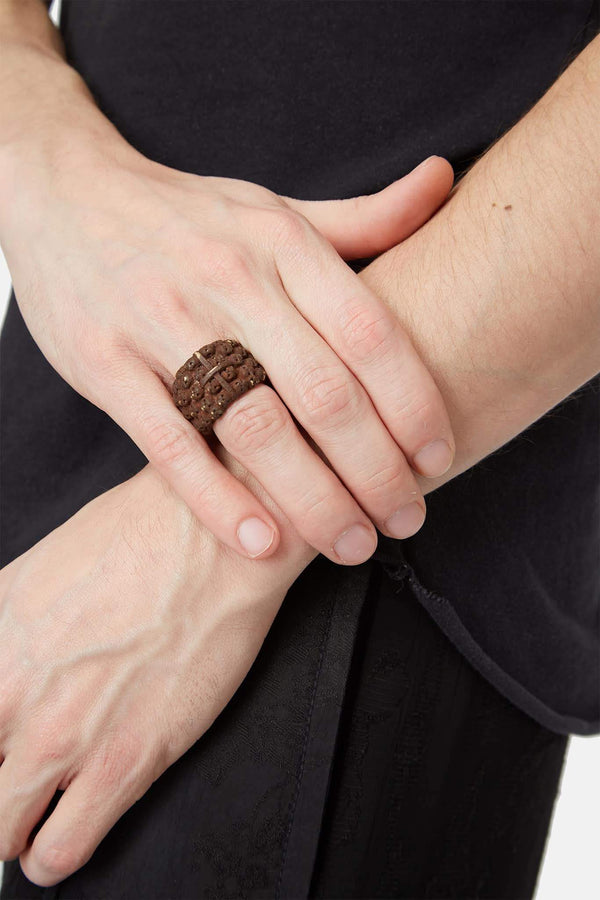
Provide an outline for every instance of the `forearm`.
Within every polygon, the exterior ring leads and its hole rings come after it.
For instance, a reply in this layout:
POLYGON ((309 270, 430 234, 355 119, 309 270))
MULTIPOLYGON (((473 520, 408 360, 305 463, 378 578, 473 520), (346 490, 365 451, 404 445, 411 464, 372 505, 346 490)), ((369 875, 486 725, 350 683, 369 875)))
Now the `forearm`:
POLYGON ((10 190, 17 180, 14 176, 15 166, 25 154, 29 160, 43 160, 45 164, 83 145, 90 146, 99 142, 121 148, 130 147, 97 105, 86 84, 77 71, 67 63, 61 35, 49 17, 42 0, 2 0, 0 7, 0 208, 10 206, 10 190))
POLYGON ((449 480, 515 436, 600 370, 600 166, 600 40, 595 39, 530 112, 476 163, 433 219, 401 245, 383 254, 360 274, 396 312, 439 385, 449 407, 457 446, 456 463, 441 479, 420 481, 425 492, 449 480))

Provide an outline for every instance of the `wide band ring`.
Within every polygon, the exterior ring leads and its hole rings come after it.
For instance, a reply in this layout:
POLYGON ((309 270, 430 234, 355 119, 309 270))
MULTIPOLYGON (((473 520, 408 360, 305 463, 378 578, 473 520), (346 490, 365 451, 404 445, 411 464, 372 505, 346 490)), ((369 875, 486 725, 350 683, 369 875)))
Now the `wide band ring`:
POLYGON ((177 370, 172 387, 172 394, 175 405, 200 433, 208 437, 212 432, 214 423, 233 402, 253 387, 267 380, 267 375, 263 367, 245 347, 232 338, 215 341, 200 348, 177 370))

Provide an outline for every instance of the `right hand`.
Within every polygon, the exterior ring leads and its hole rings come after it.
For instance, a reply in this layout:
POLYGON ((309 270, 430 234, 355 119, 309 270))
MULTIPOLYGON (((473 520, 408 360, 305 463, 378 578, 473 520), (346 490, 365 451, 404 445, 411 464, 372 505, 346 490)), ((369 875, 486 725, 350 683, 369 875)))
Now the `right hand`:
POLYGON ((65 135, 58 153, 35 148, 15 159, 1 177, 13 180, 0 221, 0 237, 21 311, 32 335, 49 362, 74 389, 114 418, 207 528, 230 548, 249 556, 271 556, 279 544, 278 525, 255 495, 222 465, 209 446, 175 407, 169 394, 174 372, 197 348, 218 338, 237 337, 262 363, 277 392, 262 384, 234 402, 214 426, 219 441, 264 487, 307 543, 336 563, 357 564, 371 556, 378 540, 374 527, 395 538, 408 537, 421 527, 426 507, 412 469, 433 477, 450 465, 454 442, 442 396, 395 316, 341 259, 372 256, 403 240, 428 219, 444 199, 452 183, 452 167, 439 157, 371 197, 319 202, 298 201, 241 180, 193 175, 153 162, 124 142, 93 147, 65 135), (447 459, 433 450, 426 468, 418 466, 417 453, 438 438, 450 445, 447 459), (396 532, 386 521, 401 509, 396 532))

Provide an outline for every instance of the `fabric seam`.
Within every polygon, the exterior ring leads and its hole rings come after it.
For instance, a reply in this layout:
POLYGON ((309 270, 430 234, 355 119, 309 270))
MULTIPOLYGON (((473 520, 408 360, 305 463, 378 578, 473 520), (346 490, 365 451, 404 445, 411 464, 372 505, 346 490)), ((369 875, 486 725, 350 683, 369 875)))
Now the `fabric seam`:
POLYGON ((282 859, 276 889, 276 900, 281 900, 281 889, 290 838, 303 776, 304 772, 310 732, 318 683, 328 638, 331 628, 334 604, 333 596, 329 605, 326 627, 323 632, 320 645, 319 654, 311 691, 311 698, 303 738, 302 752, 296 780, 295 790, 290 805, 290 813, 284 843, 282 859))
MULTIPOLYGON (((563 734, 575 734, 587 735, 600 732, 600 722, 560 713, 545 703, 496 663, 494 659, 486 653, 464 624, 452 602, 421 584, 410 565, 401 561, 397 566, 381 563, 392 580, 397 583, 408 582, 413 589, 419 603, 425 599, 430 601, 438 607, 446 609, 453 621, 447 619, 444 625, 436 620, 437 625, 475 669, 512 703, 520 708, 528 715, 550 730, 563 734), (456 622, 457 631, 451 627, 456 622)), ((424 609, 435 618, 424 602, 424 609)))

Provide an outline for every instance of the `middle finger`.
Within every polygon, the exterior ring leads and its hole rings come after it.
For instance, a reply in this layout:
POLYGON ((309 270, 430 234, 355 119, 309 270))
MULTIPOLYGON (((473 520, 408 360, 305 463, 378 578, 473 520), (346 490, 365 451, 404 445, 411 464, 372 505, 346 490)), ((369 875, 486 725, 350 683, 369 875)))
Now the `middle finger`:
MULTIPOLYGON (((265 284, 261 286, 260 296, 236 327, 242 341, 261 362, 279 396, 322 451, 338 476, 376 526, 386 535, 396 538, 405 538, 415 533, 424 522, 425 502, 414 475, 403 453, 380 418, 363 386, 310 323, 299 313, 286 295, 265 284)), ((225 438, 227 417, 225 413, 221 430, 225 438)), ((251 459, 243 463, 251 469, 251 459)))

